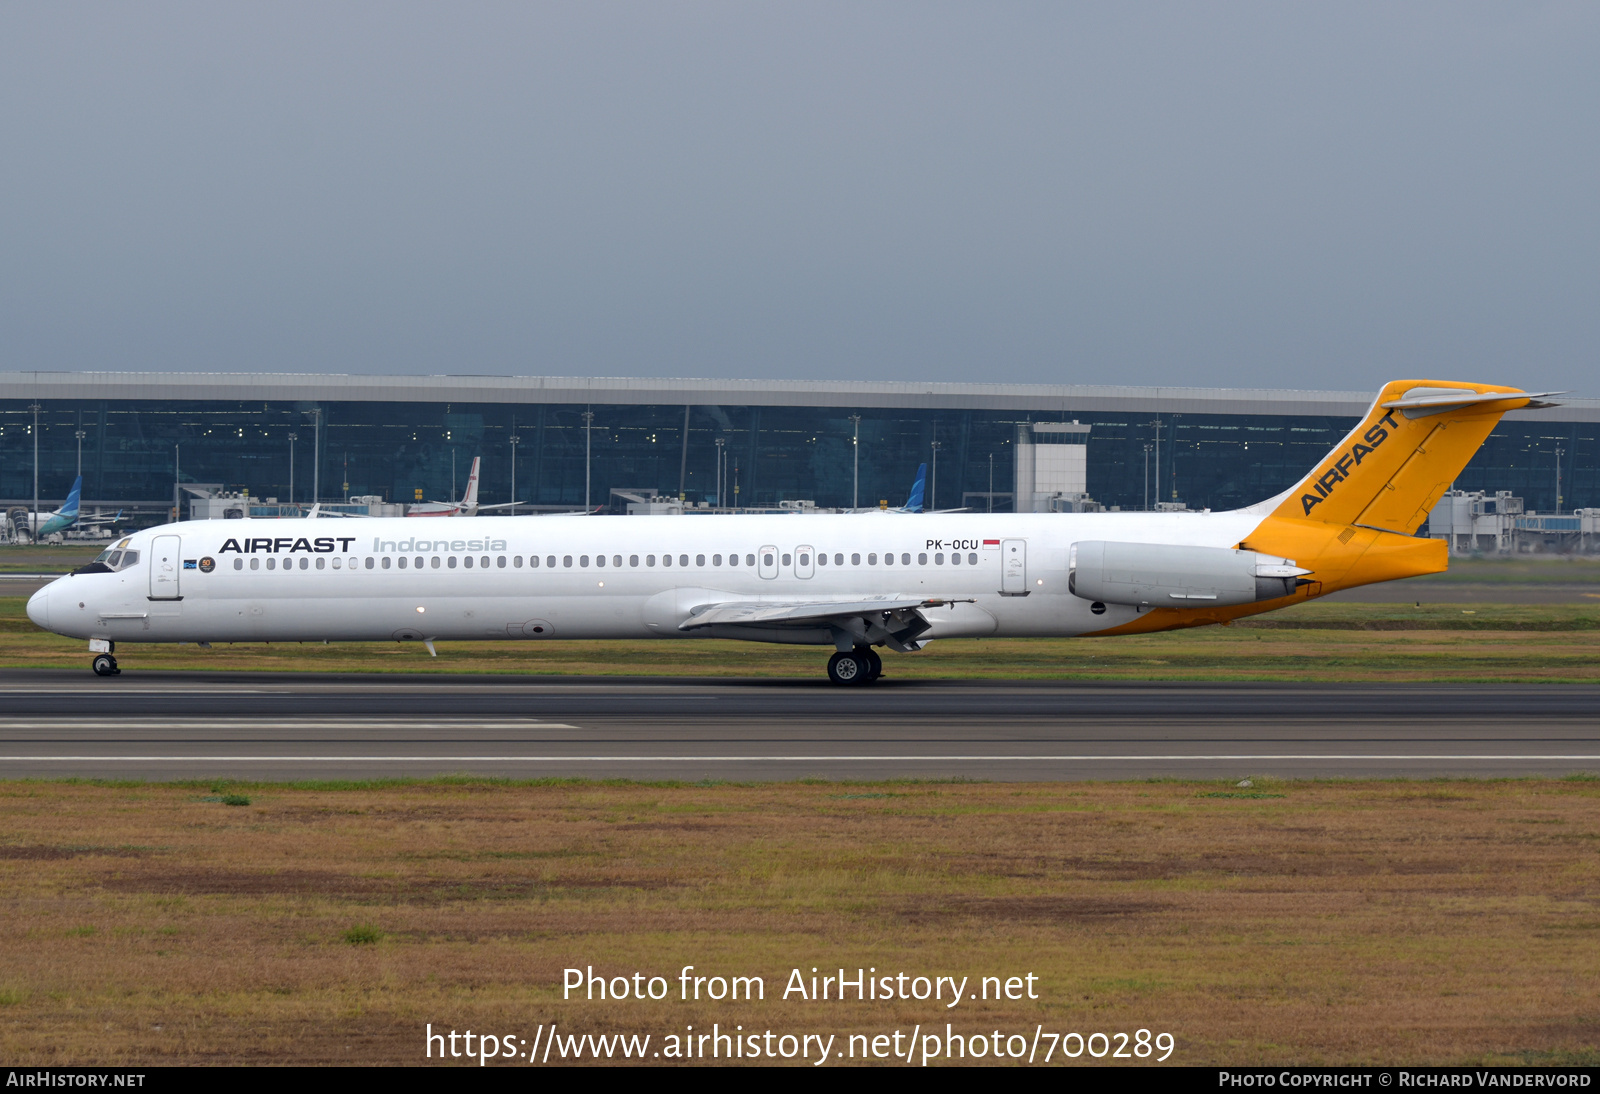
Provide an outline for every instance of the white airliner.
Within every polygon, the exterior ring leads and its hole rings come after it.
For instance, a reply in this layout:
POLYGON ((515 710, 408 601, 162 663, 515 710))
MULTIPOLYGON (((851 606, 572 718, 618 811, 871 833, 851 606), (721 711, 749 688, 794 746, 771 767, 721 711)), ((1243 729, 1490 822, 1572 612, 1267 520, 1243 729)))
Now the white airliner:
POLYGON ((116 642, 384 641, 618 639, 709 637, 832 647, 829 678, 838 685, 871 682, 882 670, 879 646, 907 654, 944 637, 1120 635, 1227 622, 1357 585, 1441 571, 1448 561, 1445 542, 1415 536, 1430 510, 1506 410, 1553 405, 1511 388, 1437 381, 1399 381, 1386 385, 1361 423, 1302 481, 1273 499, 1233 512, 1180 513, 731 515, 565 518, 511 517, 421 530, 415 521, 234 520, 179 523, 141 531, 31 597, 27 613, 41 628, 88 640, 97 674, 116 674, 116 642))

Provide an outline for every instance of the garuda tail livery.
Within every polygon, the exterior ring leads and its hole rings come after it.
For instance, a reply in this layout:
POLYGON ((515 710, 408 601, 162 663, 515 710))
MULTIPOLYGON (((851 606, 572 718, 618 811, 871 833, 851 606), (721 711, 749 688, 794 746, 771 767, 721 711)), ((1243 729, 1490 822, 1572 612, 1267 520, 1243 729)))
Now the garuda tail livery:
POLYGON ((114 675, 116 642, 366 641, 556 639, 722 638, 831 647, 828 675, 837 684, 868 683, 880 675, 882 648, 908 654, 941 637, 1122 635, 1223 623, 1356 586, 1446 570, 1446 543, 1415 536, 1430 510, 1507 411, 1548 405, 1539 395, 1491 385, 1419 380, 1388 383, 1357 427, 1294 487, 1262 503, 1231 512, 1037 514, 869 512, 805 516, 728 515, 567 519, 515 517, 467 522, 276 520, 186 522, 150 529, 121 540, 93 563, 39 591, 28 603, 29 617, 45 630, 89 640, 95 672, 114 675))

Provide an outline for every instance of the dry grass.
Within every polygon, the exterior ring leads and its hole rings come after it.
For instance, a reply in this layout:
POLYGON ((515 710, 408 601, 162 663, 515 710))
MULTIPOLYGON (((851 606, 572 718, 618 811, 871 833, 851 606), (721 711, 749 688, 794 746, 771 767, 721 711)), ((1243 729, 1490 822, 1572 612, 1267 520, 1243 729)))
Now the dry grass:
POLYGON ((949 1021, 967 1032, 1152 1028, 1177 1034, 1176 1062, 1596 1062, 1600 1001, 1600 781, 1503 782, 1198 784, 528 785, 441 782, 345 788, 0 783, 0 1056, 13 1063, 419 1062, 424 1025, 526 1033, 553 1020, 571 1032, 675 1032, 690 1024, 846 1034, 949 1021), (784 1003, 776 998, 791 967, 1041 976, 1037 1003, 784 1003), (563 1002, 557 985, 566 966, 675 977, 680 966, 767 977, 765 1004, 563 1002), (249 797, 249 807, 222 804, 228 792, 249 797))

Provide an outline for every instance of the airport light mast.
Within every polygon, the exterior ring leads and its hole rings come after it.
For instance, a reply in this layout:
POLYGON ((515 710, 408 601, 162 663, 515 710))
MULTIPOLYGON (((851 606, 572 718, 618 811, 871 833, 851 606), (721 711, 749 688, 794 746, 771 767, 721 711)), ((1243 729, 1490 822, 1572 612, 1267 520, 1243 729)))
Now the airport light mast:
POLYGON ((513 419, 512 434, 508 437, 511 453, 511 488, 512 498, 510 510, 510 515, 515 516, 516 494, 516 449, 521 438, 515 433, 515 424, 513 419))
POLYGON ((937 456, 942 444, 939 440, 933 440, 931 444, 932 456, 928 504, 925 510, 931 512, 937 509, 936 501, 937 475, 937 456))
POLYGON ((724 472, 723 474, 726 437, 717 437, 714 441, 716 448, 716 466, 715 470, 716 480, 715 484, 718 508, 729 508, 728 503, 723 493, 724 472))
POLYGON ((594 415, 592 409, 586 408, 582 415, 585 426, 585 498, 584 505, 586 514, 590 510, 591 488, 592 424, 594 415))
POLYGON ((853 484, 852 509, 859 508, 859 428, 861 415, 857 413, 850 416, 854 426, 853 442, 853 484))
POLYGON ((290 505, 294 506, 295 482, 295 443, 298 439, 298 433, 291 431, 286 435, 290 445, 290 460, 289 495, 288 500, 290 505))
POLYGON ((35 401, 29 407, 33 414, 33 517, 29 535, 30 545, 35 543, 39 524, 39 457, 38 453, 39 417, 41 405, 35 401))

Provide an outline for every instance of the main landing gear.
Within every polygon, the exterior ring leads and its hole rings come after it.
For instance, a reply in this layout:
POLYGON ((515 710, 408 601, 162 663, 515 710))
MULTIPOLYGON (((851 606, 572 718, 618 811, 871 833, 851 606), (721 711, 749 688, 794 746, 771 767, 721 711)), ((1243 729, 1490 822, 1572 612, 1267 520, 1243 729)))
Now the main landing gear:
POLYGON ((881 676, 883 667, 880 655, 869 647, 858 647, 848 652, 838 652, 831 657, 827 668, 829 680, 836 685, 863 685, 872 683, 881 676))

